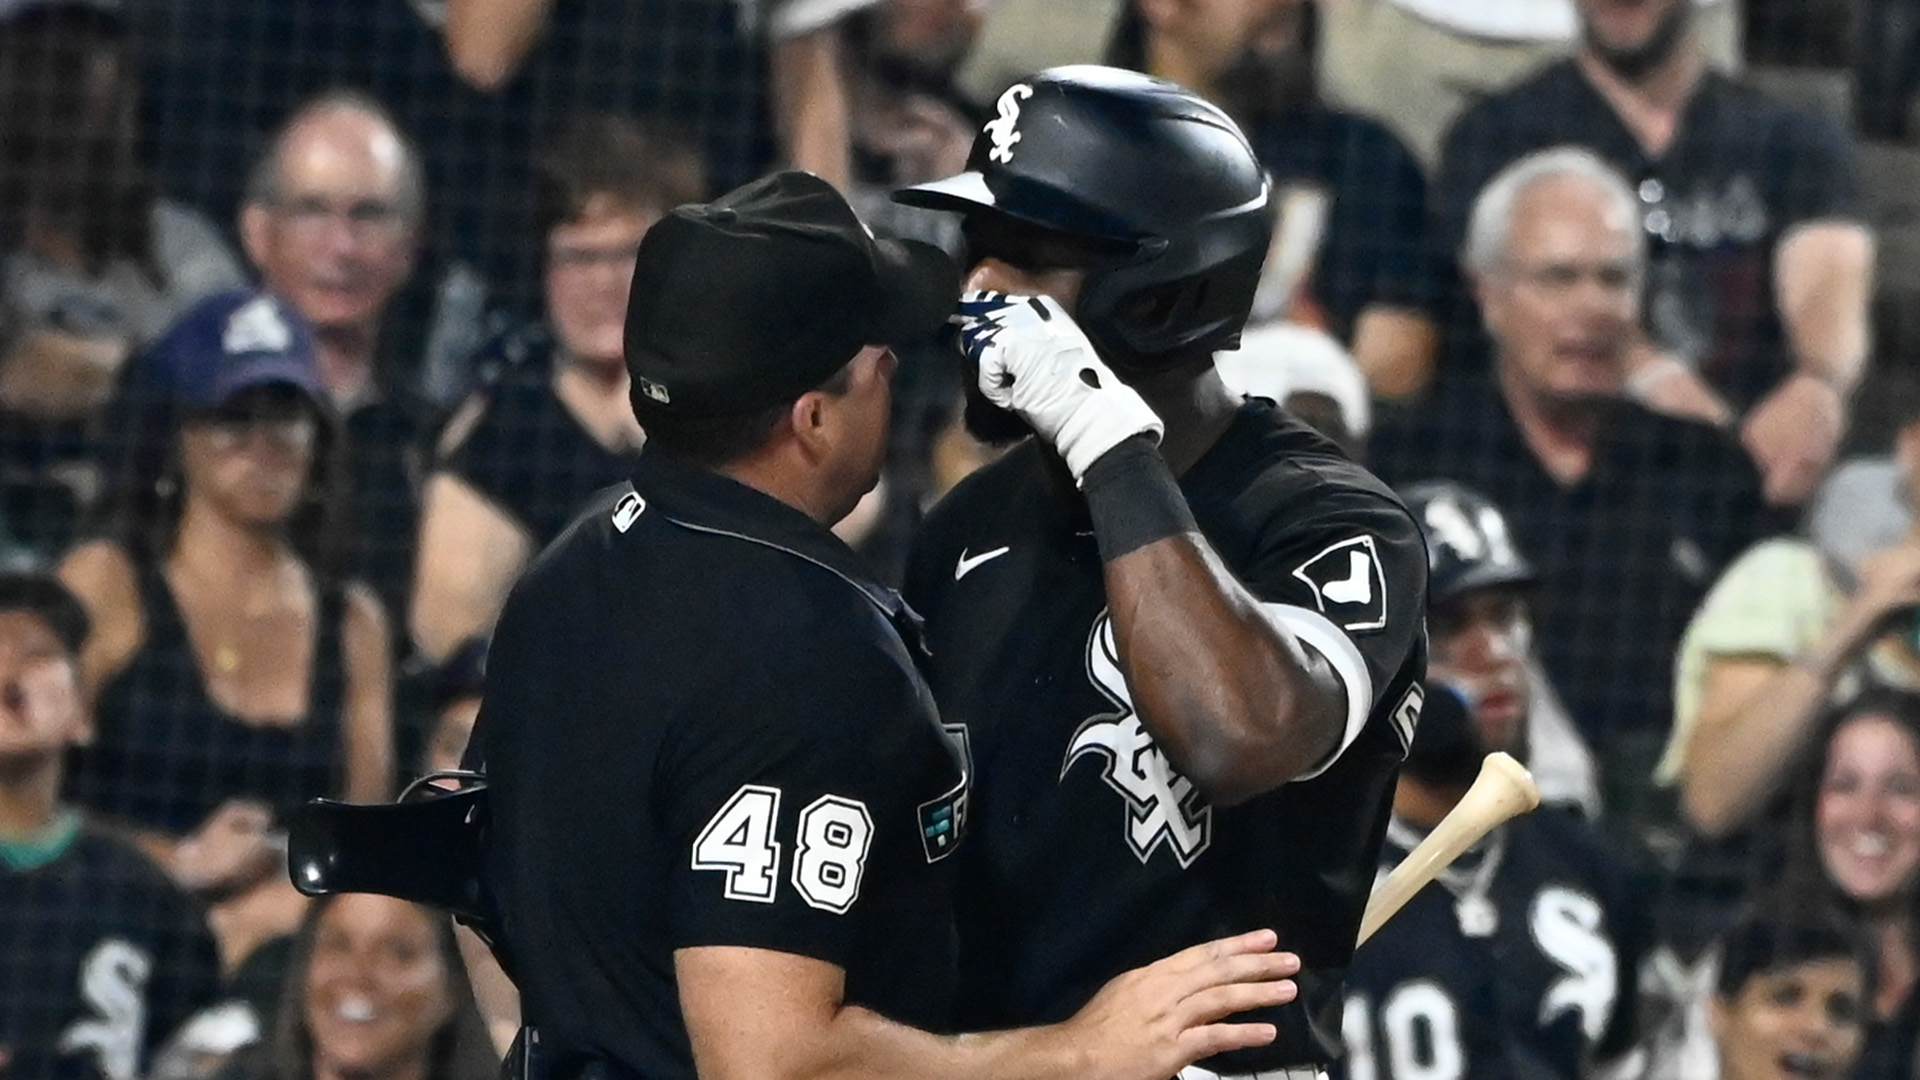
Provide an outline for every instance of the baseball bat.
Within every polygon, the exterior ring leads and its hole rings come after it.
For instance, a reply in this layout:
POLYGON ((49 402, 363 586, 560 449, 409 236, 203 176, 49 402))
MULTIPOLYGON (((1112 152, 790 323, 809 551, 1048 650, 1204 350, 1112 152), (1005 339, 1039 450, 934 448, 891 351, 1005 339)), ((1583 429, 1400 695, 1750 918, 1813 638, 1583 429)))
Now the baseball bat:
POLYGON ((1478 776, 1457 805, 1437 825, 1391 872, 1370 896, 1362 918, 1357 944, 1365 942, 1398 910, 1466 850, 1505 821, 1538 806, 1539 792, 1528 770, 1507 753, 1497 752, 1486 756, 1478 776))

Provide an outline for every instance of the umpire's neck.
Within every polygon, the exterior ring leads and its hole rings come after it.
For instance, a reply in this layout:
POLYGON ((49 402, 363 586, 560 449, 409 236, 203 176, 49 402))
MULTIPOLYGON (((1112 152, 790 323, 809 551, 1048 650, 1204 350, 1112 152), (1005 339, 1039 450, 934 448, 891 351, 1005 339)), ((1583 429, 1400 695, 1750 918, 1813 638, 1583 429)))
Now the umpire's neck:
POLYGON ((1183 475, 1220 439, 1239 409, 1241 400, 1227 389, 1209 357, 1158 372, 1121 372, 1123 379, 1138 392, 1166 426, 1161 445, 1161 454, 1174 476, 1183 475))

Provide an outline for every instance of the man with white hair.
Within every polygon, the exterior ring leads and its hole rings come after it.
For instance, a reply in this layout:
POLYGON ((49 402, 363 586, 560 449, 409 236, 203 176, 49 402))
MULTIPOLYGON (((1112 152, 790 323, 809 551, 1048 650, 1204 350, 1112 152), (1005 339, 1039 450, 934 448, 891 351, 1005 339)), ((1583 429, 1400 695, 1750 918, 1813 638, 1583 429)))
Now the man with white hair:
POLYGON ((1474 197, 1497 171, 1529 152, 1564 144, 1588 146, 1634 184, 1634 223, 1652 245, 1642 318, 1647 341, 1636 345, 1631 372, 1634 395, 1662 410, 1736 426, 1765 479, 1765 495, 1776 505, 1798 505, 1808 497, 1830 464, 1846 425, 1846 403, 1866 366, 1874 241, 1866 219, 1862 181, 1852 138, 1833 121, 1789 107, 1710 69, 1690 0, 1574 0, 1580 29, 1576 52, 1465 112, 1448 132, 1431 192, 1437 243, 1448 252, 1460 241, 1474 197))
POLYGON ((1484 493, 1508 512, 1518 546, 1536 556, 1544 583, 1537 609, 1539 654, 1600 761, 1609 811, 1642 812, 1649 773, 1671 716, 1669 669, 1685 620, 1721 567, 1776 523, 1764 504, 1758 472, 1729 436, 1709 424, 1656 413, 1628 399, 1624 391, 1645 266, 1633 193, 1621 177, 1591 152, 1571 147, 1545 150, 1514 162, 1489 183, 1475 202, 1462 261, 1495 353, 1490 378, 1456 376, 1418 415, 1381 428, 1373 441, 1373 463, 1395 483, 1450 476, 1484 493))
POLYGON ((403 611, 417 514, 418 447, 427 428, 426 411, 400 375, 419 359, 405 353, 420 344, 395 331, 391 314, 395 298, 414 272, 426 202, 424 171, 416 149, 382 105, 359 91, 334 89, 305 102, 274 134, 249 178, 239 223, 243 244, 264 285, 298 311, 312 328, 321 377, 345 432, 354 528, 360 541, 355 570, 373 585, 391 611, 403 611))

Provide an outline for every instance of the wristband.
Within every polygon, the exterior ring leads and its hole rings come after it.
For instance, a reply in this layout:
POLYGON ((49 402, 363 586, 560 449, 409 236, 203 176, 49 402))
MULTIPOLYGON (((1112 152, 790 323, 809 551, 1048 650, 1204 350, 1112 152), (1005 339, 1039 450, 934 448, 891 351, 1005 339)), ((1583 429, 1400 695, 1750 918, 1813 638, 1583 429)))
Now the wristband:
POLYGON ((1102 561, 1111 562, 1139 548, 1165 538, 1198 530, 1193 515, 1175 480, 1148 434, 1129 436, 1096 459, 1086 470, 1082 483, 1102 561))

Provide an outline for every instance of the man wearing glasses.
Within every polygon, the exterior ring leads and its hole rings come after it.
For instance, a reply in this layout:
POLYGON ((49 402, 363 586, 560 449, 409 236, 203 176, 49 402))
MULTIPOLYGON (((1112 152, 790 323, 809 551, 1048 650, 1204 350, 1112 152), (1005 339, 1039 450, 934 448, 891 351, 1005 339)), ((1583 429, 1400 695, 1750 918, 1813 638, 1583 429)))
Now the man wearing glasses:
POLYGON ((425 202, 425 180, 416 150, 378 102, 356 91, 329 91, 296 110, 272 138, 249 179, 240 218, 242 243, 263 284, 293 307, 312 326, 323 385, 339 415, 345 439, 355 533, 360 539, 357 568, 395 614, 404 609, 418 507, 419 445, 426 430, 425 411, 399 377, 420 361, 413 337, 394 326, 395 299, 414 272, 425 202))
POLYGON ((1448 476, 1479 490, 1508 511, 1517 546, 1538 556, 1543 582, 1535 615, 1540 656, 1589 744, 1597 751, 1609 816, 1629 823, 1645 811, 1651 769, 1671 718, 1669 669, 1685 620, 1728 559, 1781 522, 1766 509, 1757 468, 1729 435, 1706 423, 1656 413, 1626 398, 1629 350, 1640 314, 1646 262, 1633 191, 1616 171, 1589 150, 1565 146, 1525 156, 1497 174, 1476 197, 1461 258, 1494 353, 1491 377, 1453 377, 1416 414, 1376 431, 1370 462, 1393 483, 1448 476))

